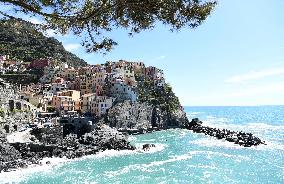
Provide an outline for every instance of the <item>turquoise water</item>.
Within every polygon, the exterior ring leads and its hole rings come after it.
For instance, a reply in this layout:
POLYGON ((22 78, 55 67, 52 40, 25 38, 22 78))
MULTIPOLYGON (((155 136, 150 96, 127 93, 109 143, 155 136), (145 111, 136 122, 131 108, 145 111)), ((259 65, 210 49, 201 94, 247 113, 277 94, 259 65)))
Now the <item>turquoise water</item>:
POLYGON ((195 134, 190 131, 177 129, 157 132, 150 134, 131 136, 131 142, 140 148, 144 143, 153 143, 158 146, 146 153, 141 150, 133 151, 107 151, 94 156, 89 156, 82 159, 46 166, 37 167, 8 173, 0 174, 0 182, 31 183, 148 183, 249 183, 284 183, 284 106, 263 106, 259 107, 185 107, 189 118, 199 117, 204 123, 214 127, 251 132, 267 142, 269 144, 251 148, 244 148, 225 141, 219 140, 200 134, 195 134))

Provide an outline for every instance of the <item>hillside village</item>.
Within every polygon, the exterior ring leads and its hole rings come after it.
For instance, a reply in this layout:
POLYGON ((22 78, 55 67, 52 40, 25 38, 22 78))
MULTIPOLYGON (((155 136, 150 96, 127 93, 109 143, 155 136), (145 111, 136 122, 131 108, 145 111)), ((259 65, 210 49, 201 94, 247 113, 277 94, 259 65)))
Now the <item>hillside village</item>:
POLYGON ((130 62, 122 60, 115 62, 107 62, 103 64, 82 66, 76 68, 70 66, 66 63, 52 59, 37 59, 27 63, 18 61, 7 55, 1 55, 0 60, 1 75, 0 76, 0 172, 40 163, 44 157, 58 157, 75 158, 96 153, 107 149, 126 150, 131 150, 135 149, 128 140, 128 134, 137 134, 175 127, 184 127, 189 122, 177 98, 169 85, 165 83, 163 71, 154 67, 147 67, 141 62, 130 62), (24 76, 28 77, 34 71, 38 72, 39 79, 34 84, 21 78, 24 76))
MULTIPOLYGON (((38 109, 35 116, 48 114, 57 114, 61 116, 71 115, 75 115, 79 116, 84 115, 99 118, 106 113, 108 109, 112 107, 114 103, 121 102, 128 100, 135 103, 138 99, 138 86, 139 80, 149 79, 154 81, 154 87, 159 88, 165 86, 165 81, 163 71, 154 67, 146 67, 144 63, 140 62, 129 62, 122 60, 115 62, 107 62, 104 64, 93 65, 77 68, 71 67, 64 63, 59 63, 51 59, 42 59, 34 60, 28 64, 22 62, 12 61, 8 55, 0 56, 0 68, 2 73, 16 72, 19 73, 29 70, 35 69, 44 71, 38 83, 34 83, 27 85, 17 84, 19 99, 26 101, 38 109)), ((20 110, 21 108, 19 105, 14 108, 20 110)), ((51 122, 50 118, 45 121, 51 122)))

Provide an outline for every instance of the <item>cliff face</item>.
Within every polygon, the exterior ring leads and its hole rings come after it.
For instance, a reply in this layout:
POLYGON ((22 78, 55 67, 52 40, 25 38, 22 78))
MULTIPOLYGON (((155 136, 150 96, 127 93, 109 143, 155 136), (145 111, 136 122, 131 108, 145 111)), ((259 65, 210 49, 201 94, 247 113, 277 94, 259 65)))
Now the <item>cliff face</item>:
POLYGON ((116 104, 113 108, 110 109, 105 117, 105 123, 109 125, 110 127, 114 127, 118 129, 126 130, 133 129, 144 130, 159 129, 176 128, 180 128, 184 127, 189 122, 184 111, 182 109, 178 109, 169 113, 156 106, 146 103, 139 102, 135 103, 131 103, 130 101, 124 101, 126 102, 116 104))
POLYGON ((181 128, 185 127, 189 122, 177 96, 175 94, 171 86, 165 82, 163 71, 157 68, 153 67, 147 67, 149 68, 135 70, 135 79, 137 82, 136 93, 137 91, 137 101, 135 102, 125 101, 118 103, 111 108, 108 112, 104 118, 105 123, 112 127, 123 130, 153 130, 158 129, 177 128, 181 128))

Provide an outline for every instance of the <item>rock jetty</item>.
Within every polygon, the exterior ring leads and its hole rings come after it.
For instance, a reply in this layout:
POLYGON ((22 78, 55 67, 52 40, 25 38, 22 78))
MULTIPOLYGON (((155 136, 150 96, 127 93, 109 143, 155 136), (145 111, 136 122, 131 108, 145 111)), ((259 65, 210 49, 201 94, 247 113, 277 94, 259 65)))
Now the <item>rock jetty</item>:
POLYGON ((266 143, 259 138, 250 133, 241 132, 228 130, 226 129, 222 129, 214 128, 202 125, 203 122, 198 119, 199 118, 194 118, 186 127, 187 129, 192 130, 196 133, 203 133, 203 134, 215 137, 218 139, 223 139, 227 141, 232 142, 241 146, 247 147, 256 146, 261 144, 265 144, 266 143))

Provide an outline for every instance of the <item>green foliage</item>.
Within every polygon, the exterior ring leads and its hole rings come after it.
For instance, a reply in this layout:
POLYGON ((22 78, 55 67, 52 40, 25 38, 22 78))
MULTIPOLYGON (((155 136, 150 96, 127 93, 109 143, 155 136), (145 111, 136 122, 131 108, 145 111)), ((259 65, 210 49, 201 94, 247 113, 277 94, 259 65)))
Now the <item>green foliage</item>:
POLYGON ((18 113, 22 113, 26 111, 25 110, 13 109, 12 113, 14 114, 18 113))
POLYGON ((0 108, 0 116, 3 117, 4 117, 5 113, 4 109, 0 108))
POLYGON ((174 93, 172 90, 172 87, 168 84, 162 87, 155 87, 154 82, 153 80, 141 74, 137 74, 135 79, 141 79, 143 80, 138 80, 138 100, 141 102, 147 102, 153 105, 154 106, 162 108, 160 109, 162 110, 168 112, 166 113, 171 113, 175 111, 180 107, 180 103, 178 98, 174 93))
POLYGON ((49 38, 45 36, 40 32, 36 30, 35 26, 30 23, 20 20, 12 19, 10 20, 0 20, 0 55, 9 55, 15 59, 22 60, 26 62, 29 62, 35 59, 46 58, 52 58, 62 62, 66 62, 70 65, 75 67, 84 66, 86 65, 86 62, 79 58, 75 55, 65 50, 62 44, 57 40, 53 38, 49 38))
MULTIPOLYGON (((41 29, 51 28, 63 34, 72 32, 76 35, 83 37, 82 44, 88 52, 104 51, 108 52, 117 44, 113 39, 109 38, 107 33, 118 28, 126 29, 130 35, 146 30, 153 29, 158 22, 170 26, 171 31, 179 30, 184 27, 194 28, 200 25, 210 14, 216 5, 216 0, 149 0, 145 1, 139 0, 73 0, 65 1, 29 0, 14 1, 12 0, 0 0, 0 2, 4 2, 4 10, 6 5, 10 8, 13 4, 13 10, 33 16, 42 18, 45 22, 41 29)), ((9 12, 0 10, 0 14, 10 18, 17 17, 9 12)))
POLYGON ((54 112, 56 110, 55 107, 49 106, 47 108, 47 112, 54 112))
POLYGON ((43 106, 40 102, 37 106, 37 108, 41 108, 43 106))
POLYGON ((9 74, 0 74, 0 78, 1 78, 11 83, 12 83, 16 84, 14 83, 25 85, 25 84, 36 83, 38 82, 41 75, 39 73, 38 75, 34 74, 31 71, 31 74, 27 73, 28 74, 21 74, 17 73, 9 74))

